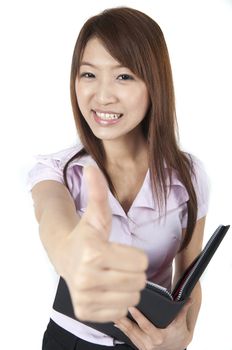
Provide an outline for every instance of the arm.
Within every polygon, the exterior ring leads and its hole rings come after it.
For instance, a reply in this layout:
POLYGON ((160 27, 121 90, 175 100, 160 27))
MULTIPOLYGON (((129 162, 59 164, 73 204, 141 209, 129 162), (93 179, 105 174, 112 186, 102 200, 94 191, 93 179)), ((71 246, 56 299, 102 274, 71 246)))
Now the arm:
MULTIPOLYGON (((202 248, 203 237, 205 222, 205 216, 197 221, 195 229, 193 234, 192 239, 187 248, 182 251, 176 256, 175 261, 175 273, 173 283, 175 287, 176 283, 186 269, 198 254, 201 252, 202 248)), ((200 308, 201 302, 201 289, 200 282, 198 282, 193 291, 191 297, 193 304, 188 311, 187 316, 187 325, 188 329, 193 337, 193 333, 200 308)), ((183 230, 183 235, 185 234, 185 230, 183 230)))
MULTIPOLYGON (((194 330, 201 303, 201 293, 200 282, 195 287, 191 295, 192 303, 187 302, 178 315, 168 327, 164 329, 160 329, 156 327, 136 308, 130 308, 129 310, 136 322, 136 323, 127 318, 123 318, 116 323, 116 324, 132 341, 140 350, 152 349, 155 350, 181 350, 187 347, 192 339, 194 330)), ((185 249, 176 256, 175 264, 174 286, 184 271, 201 251, 203 238, 203 234, 205 222, 205 217, 197 221, 192 239, 187 248, 185 249)), ((185 234, 185 230, 183 230, 183 235, 185 234)))
POLYGON ((38 221, 41 239, 51 261, 57 271, 65 280, 69 288, 75 315, 81 320, 104 322, 113 321, 127 314, 128 307, 139 302, 140 290, 144 288, 146 280, 146 272, 148 260, 144 252, 136 248, 107 241, 111 232, 112 214, 108 199, 108 189, 106 181, 100 170, 92 165, 83 170, 87 182, 88 196, 88 202, 84 213, 80 218, 76 212, 75 204, 67 189, 61 183, 51 180, 42 181, 33 187, 32 194, 34 200, 35 214, 38 221))
POLYGON ((62 268, 58 253, 61 242, 74 228, 80 220, 80 217, 76 211, 74 202, 67 188, 62 184, 56 181, 50 180, 42 181, 35 185, 32 190, 32 196, 34 204, 35 215, 39 225, 40 238, 51 262, 56 269, 58 274, 62 275, 62 268))

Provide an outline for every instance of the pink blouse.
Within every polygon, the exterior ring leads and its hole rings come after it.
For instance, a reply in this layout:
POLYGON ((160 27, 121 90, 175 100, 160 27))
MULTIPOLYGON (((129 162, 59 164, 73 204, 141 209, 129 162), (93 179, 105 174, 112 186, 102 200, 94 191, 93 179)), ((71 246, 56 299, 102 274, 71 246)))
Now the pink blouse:
MULTIPOLYGON (((149 266, 147 270, 147 279, 165 287, 171 290, 172 272, 172 266, 173 260, 181 244, 182 229, 187 227, 187 208, 188 194, 183 184, 178 180, 176 172, 173 169, 172 184, 169 183, 167 178, 167 185, 170 189, 167 201, 167 214, 159 216, 158 208, 156 198, 153 198, 151 188, 150 174, 148 170, 141 188, 127 214, 126 214, 118 201, 109 190, 109 201, 112 211, 112 228, 110 236, 110 241, 133 246, 142 249, 147 255, 149 259, 149 266)), ((29 191, 37 183, 44 180, 54 180, 64 184, 63 175, 63 170, 64 166, 69 159, 83 147, 80 143, 76 146, 50 155, 40 155, 36 157, 36 163, 29 173, 28 181, 29 191)), ((83 167, 90 164, 98 165, 89 154, 77 160, 72 161, 69 166, 67 176, 68 183, 76 206, 76 209, 80 216, 84 213, 87 205, 87 193, 83 176, 83 167)), ((51 313, 51 318, 60 326, 77 336, 92 343, 111 346, 115 344, 114 339, 81 323, 58 312, 53 309, 51 313)), ((198 205, 197 219, 204 217, 208 211, 209 192, 208 179, 203 166, 199 159, 192 155, 196 177, 193 177, 193 183, 197 195, 198 205)))

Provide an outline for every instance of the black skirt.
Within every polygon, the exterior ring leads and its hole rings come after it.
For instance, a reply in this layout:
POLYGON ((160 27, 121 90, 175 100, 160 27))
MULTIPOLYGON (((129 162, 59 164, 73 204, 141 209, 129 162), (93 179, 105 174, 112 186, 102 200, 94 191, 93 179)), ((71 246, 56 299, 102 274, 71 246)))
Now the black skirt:
POLYGON ((100 350, 110 350, 114 349, 119 350, 129 350, 133 349, 128 345, 124 344, 117 344, 113 346, 107 346, 95 344, 84 340, 77 337, 71 333, 67 331, 58 325, 51 319, 50 320, 46 330, 43 339, 42 350, 100 350))
POLYGON ((67 331, 58 325, 51 319, 44 334, 42 348, 42 350, 80 350, 78 349, 85 350, 109 350, 113 349, 122 350, 132 350, 131 346, 124 344, 117 344, 113 346, 107 346, 95 344, 84 340, 77 337, 71 333, 67 331))

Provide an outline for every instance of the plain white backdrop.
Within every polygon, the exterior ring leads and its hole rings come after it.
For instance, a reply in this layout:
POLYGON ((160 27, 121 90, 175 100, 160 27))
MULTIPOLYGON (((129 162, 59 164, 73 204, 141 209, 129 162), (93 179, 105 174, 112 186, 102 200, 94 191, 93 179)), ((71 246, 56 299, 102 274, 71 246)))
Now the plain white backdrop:
MULTIPOLYGON (((203 162, 210 177, 211 189, 210 206, 206 226, 204 244, 219 224, 230 224, 232 220, 231 209, 231 128, 232 108, 231 104, 232 80, 232 51, 231 47, 232 25, 232 0, 188 0, 118 1, 108 0, 83 2, 71 0, 9 1, 0 1, 0 106, 1 126, 0 131, 1 153, 1 234, 0 257, 1 281, 1 344, 5 345, 4 349, 40 350, 42 335, 48 321, 56 287, 57 277, 41 245, 38 234, 38 227, 34 216, 32 202, 26 186, 27 173, 33 163, 33 156, 39 153, 54 152, 74 144, 77 136, 72 115, 69 93, 69 77, 72 52, 78 32, 86 19, 106 8, 123 5, 130 6, 145 12, 159 23, 164 33, 169 50, 173 71, 181 144, 182 148, 197 155, 203 162)), ((232 283, 232 228, 227 235, 202 278, 203 302, 197 325, 193 342, 188 349, 232 350, 232 301, 231 297, 232 283)))

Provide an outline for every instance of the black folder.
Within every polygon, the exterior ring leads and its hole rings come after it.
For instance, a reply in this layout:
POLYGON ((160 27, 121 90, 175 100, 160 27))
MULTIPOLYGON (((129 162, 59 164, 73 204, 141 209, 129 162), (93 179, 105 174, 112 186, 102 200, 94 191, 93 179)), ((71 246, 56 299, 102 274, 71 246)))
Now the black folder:
MULTIPOLYGON (((151 282, 147 281, 146 286, 141 293, 141 298, 139 304, 136 306, 145 316, 149 320, 158 328, 165 328, 174 320, 181 309, 188 299, 192 291, 211 259, 224 237, 230 226, 226 226, 220 225, 213 234, 200 254, 199 254, 185 271, 177 283, 171 294, 166 288, 151 282)), ((55 310, 64 314, 116 339, 124 342, 130 345, 132 348, 137 349, 127 336, 119 329, 115 327, 113 322, 103 323, 81 321, 76 318, 72 305, 71 299, 67 285, 63 278, 60 279, 55 299, 53 306, 55 310)), ((127 317, 133 320, 132 316, 128 313, 127 317)))

